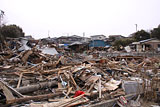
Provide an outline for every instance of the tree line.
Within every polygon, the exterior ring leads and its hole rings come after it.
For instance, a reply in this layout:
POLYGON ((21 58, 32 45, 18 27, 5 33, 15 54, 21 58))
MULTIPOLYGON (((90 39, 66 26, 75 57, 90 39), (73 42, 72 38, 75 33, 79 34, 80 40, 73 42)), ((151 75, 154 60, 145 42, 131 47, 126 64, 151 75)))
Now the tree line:
POLYGON ((4 25, 1 27, 0 28, 0 36, 1 40, 6 39, 8 37, 13 38, 24 37, 24 33, 22 29, 22 28, 19 27, 19 26, 12 24, 14 25, 4 25))

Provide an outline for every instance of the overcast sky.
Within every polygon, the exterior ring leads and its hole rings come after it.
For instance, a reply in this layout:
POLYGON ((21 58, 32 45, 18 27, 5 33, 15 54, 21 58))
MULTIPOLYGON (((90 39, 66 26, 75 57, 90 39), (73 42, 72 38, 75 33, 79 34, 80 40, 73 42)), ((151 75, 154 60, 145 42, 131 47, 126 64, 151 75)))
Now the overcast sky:
POLYGON ((15 24, 21 27, 24 31, 26 35, 31 35, 35 38, 39 38, 48 37, 48 31, 50 37, 56 37, 76 34, 82 36, 84 31, 86 36, 102 34, 107 35, 119 35, 127 36, 132 33, 136 31, 135 24, 138 24, 138 30, 144 29, 145 30, 149 30, 156 27, 160 24, 160 0, 0 0, 0 9, 4 11, 6 16, 5 17, 5 21, 9 24, 15 24))

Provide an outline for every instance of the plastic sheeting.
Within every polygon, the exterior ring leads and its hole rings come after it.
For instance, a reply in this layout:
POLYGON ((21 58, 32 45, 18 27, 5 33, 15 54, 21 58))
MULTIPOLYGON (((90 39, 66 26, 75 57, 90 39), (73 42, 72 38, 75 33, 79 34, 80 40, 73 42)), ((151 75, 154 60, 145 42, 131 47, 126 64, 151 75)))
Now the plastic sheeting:
POLYGON ((58 54, 58 53, 55 48, 50 48, 46 47, 42 49, 39 50, 41 50, 43 54, 47 54, 52 55, 58 54))
POLYGON ((23 39, 21 40, 22 46, 17 50, 21 51, 26 50, 30 50, 31 48, 30 47, 26 45, 28 41, 28 40, 23 39))

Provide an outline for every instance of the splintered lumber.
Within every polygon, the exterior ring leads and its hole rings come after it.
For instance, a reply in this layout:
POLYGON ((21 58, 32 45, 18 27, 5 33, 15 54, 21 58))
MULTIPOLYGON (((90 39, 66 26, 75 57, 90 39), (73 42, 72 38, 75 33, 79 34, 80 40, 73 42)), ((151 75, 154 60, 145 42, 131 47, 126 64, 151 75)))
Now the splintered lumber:
POLYGON ((73 103, 73 102, 77 102, 76 101, 81 99, 84 95, 84 94, 71 99, 70 101, 63 101, 63 102, 56 105, 55 107, 65 107, 73 103))
POLYGON ((96 82, 99 78, 99 76, 91 76, 86 82, 86 84, 91 84, 89 90, 88 88, 87 92, 90 92, 93 88, 96 82))
POLYGON ((23 74, 24 73, 21 73, 19 79, 17 86, 18 89, 20 86, 23 74))
POLYGON ((22 56, 22 60, 25 64, 26 62, 27 61, 29 56, 34 52, 30 50, 25 52, 23 58, 22 56))
POLYGON ((42 100, 43 98, 43 100, 46 99, 53 98, 54 97, 63 95, 63 93, 59 92, 55 93, 53 95, 53 93, 41 95, 33 96, 28 96, 21 98, 14 99, 12 100, 8 100, 7 103, 9 104, 20 103, 31 100, 36 101, 42 100))
POLYGON ((39 83, 35 85, 31 85, 18 88, 16 88, 17 91, 23 94, 33 92, 38 90, 47 88, 48 87, 52 87, 57 86, 57 81, 50 81, 52 82, 47 82, 39 83))
POLYGON ((58 68, 56 69, 43 71, 42 74, 52 74, 61 70, 64 70, 69 69, 73 66, 64 66, 66 67, 58 68))
POLYGON ((125 66, 122 66, 123 68, 128 70, 132 72, 136 72, 136 70, 129 68, 125 66))
MULTIPOLYGON (((56 99, 52 100, 49 100, 53 102, 49 103, 41 103, 43 104, 32 103, 31 102, 30 107, 54 107, 58 105, 59 103, 71 101, 73 99, 56 99)), ((68 105, 62 107, 75 107, 76 105, 83 104, 89 101, 90 100, 85 97, 83 97, 79 100, 75 101, 72 103, 68 105)), ((62 105, 58 106, 61 107, 61 106, 62 105)))
POLYGON ((96 82, 92 83, 90 87, 87 91, 89 93, 93 88, 95 84, 95 83, 96 82))
POLYGON ((132 69, 127 67, 127 70, 134 72, 136 72, 136 70, 132 69))
POLYGON ((67 107, 75 107, 77 105, 86 103, 90 100, 88 98, 84 97, 83 98, 79 100, 68 105, 67 107))
POLYGON ((141 62, 141 63, 137 65, 137 68, 141 68, 145 63, 145 61, 141 62))
POLYGON ((58 65, 64 57, 65 56, 61 56, 56 63, 56 65, 58 65))
POLYGON ((111 70, 119 71, 124 72, 124 71, 130 74, 133 74, 127 70, 122 69, 124 70, 121 69, 113 68, 111 70))
POLYGON ((43 63, 40 63, 36 65, 31 67, 32 68, 30 68, 25 71, 36 71, 40 69, 43 65, 43 63))
POLYGON ((13 88, 9 86, 4 82, 1 80, 0 79, 0 83, 4 84, 7 88, 11 90, 13 94, 15 94, 20 97, 25 97, 23 95, 13 88))
POLYGON ((99 93, 99 97, 100 99, 102 95, 101 90, 102 90, 101 87, 101 75, 99 78, 98 89, 99 93))
POLYGON ((72 87, 70 87, 67 92, 66 96, 64 98, 65 100, 66 98, 72 90, 72 87))
POLYGON ((81 89, 79 87, 76 83, 73 77, 71 72, 69 72, 70 77, 73 82, 73 84, 77 89, 81 89))
POLYGON ((0 84, 0 89, 2 89, 5 96, 7 100, 8 102, 8 100, 12 100, 15 99, 15 98, 12 93, 5 85, 5 83, 4 85, 1 81, 0 84))

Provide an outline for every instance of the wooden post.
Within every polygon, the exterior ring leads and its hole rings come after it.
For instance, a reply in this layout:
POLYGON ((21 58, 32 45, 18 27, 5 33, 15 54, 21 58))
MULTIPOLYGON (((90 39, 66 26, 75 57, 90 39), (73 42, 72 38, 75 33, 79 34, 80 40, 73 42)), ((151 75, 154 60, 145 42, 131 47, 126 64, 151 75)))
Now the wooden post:
POLYGON ((101 76, 100 74, 99 79, 98 89, 99 93, 99 98, 101 98, 101 76))
POLYGON ((21 73, 19 79, 17 86, 18 89, 20 86, 23 74, 24 73, 21 73))

